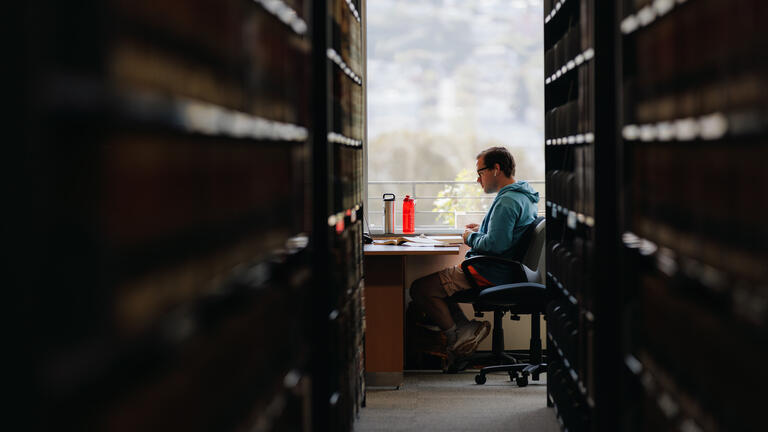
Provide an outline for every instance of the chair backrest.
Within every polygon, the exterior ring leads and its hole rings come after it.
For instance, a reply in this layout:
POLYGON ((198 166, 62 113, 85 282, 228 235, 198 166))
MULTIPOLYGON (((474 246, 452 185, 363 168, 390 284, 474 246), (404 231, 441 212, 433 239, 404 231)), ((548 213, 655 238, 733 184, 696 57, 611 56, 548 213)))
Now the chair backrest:
POLYGON ((544 251, 546 240, 546 221, 544 217, 538 217, 531 225, 528 231, 532 232, 528 247, 520 262, 530 269, 538 273, 539 281, 543 281, 545 272, 544 251))

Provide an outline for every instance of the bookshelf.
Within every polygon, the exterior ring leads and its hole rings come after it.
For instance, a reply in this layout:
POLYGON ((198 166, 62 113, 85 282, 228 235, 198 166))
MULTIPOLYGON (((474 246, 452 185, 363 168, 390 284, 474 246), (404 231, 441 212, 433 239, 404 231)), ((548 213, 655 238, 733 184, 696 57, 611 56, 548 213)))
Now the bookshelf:
POLYGON ((547 196, 547 287, 555 298, 546 310, 548 347, 548 404, 552 405, 563 430, 576 431, 615 430, 620 357, 618 323, 620 318, 615 255, 619 250, 616 222, 617 192, 615 98, 612 92, 615 80, 614 51, 613 5, 603 3, 597 9, 593 0, 544 1, 545 68, 545 145, 547 196))
POLYGON ((363 166, 365 146, 364 91, 364 2, 357 0, 331 0, 315 3, 315 40, 319 44, 314 53, 316 97, 322 100, 315 111, 315 141, 313 149, 314 171, 313 199, 316 213, 313 241, 315 286, 319 288, 314 294, 315 314, 315 345, 318 350, 312 364, 314 375, 318 377, 313 388, 316 418, 314 422, 318 430, 351 430, 365 398, 364 367, 364 329, 362 252, 363 188, 363 166))
POLYGON ((13 185, 10 242, 9 278, 15 287, 13 304, 18 304, 22 390, 18 400, 36 414, 24 420, 30 429, 203 430, 348 430, 364 398, 361 217, 364 133, 363 6, 361 1, 249 0, 162 2, 117 0, 66 5, 51 1, 18 6, 18 39, 25 52, 14 66, 19 70, 13 145, 9 145, 6 183, 13 185))
POLYGON ((760 26, 768 16, 766 5, 759 1, 730 2, 713 0, 681 1, 623 1, 617 21, 622 35, 620 139, 623 156, 622 239, 626 289, 623 362, 628 399, 621 415, 625 430, 760 430, 763 423, 758 393, 768 378, 761 365, 768 359, 764 343, 764 318, 766 242, 765 225, 758 220, 766 203, 761 197, 768 180, 760 164, 766 155, 764 111, 766 88, 765 38, 758 36, 760 26), (734 377, 724 373, 724 364, 735 364, 748 375, 749 385, 736 387, 734 377))

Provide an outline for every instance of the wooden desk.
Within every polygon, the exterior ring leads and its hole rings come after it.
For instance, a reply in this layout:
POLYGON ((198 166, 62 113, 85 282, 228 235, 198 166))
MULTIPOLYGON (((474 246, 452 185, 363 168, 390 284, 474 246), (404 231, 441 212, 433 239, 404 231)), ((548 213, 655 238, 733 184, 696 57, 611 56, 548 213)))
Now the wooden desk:
POLYGON ((423 255, 458 255, 459 251, 459 247, 415 247, 407 246, 379 245, 369 244, 364 246, 364 254, 366 257, 371 256, 396 255, 396 256, 423 255))
POLYGON ((399 386, 403 383, 405 298, 406 282, 405 278, 406 260, 408 256, 443 255, 459 255, 459 247, 420 247, 381 245, 364 245, 366 333, 365 338, 366 383, 371 386, 399 386))

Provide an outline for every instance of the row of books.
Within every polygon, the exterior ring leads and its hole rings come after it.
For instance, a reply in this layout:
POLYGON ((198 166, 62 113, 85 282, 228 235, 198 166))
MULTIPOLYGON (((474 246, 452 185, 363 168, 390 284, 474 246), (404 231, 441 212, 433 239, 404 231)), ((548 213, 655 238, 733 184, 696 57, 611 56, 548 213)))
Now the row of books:
POLYGON ((363 296, 362 282, 358 283, 348 296, 348 301, 339 316, 337 329, 338 353, 336 361, 343 366, 340 370, 335 384, 339 390, 339 397, 337 403, 340 407, 339 411, 340 415, 337 420, 337 430, 351 430, 354 421, 364 401, 365 393, 364 366, 364 317, 361 313, 363 296))
POLYGON ((712 85, 723 84, 731 78, 734 71, 746 72, 753 67, 764 65, 763 54, 768 46, 760 31, 768 16, 768 7, 761 0, 751 0, 735 3, 718 0, 698 0, 676 8, 647 27, 632 33, 634 47, 631 65, 634 65, 637 94, 658 97, 668 93, 708 83, 712 85))
MULTIPOLYGON (((362 75, 363 67, 362 27, 358 18, 356 18, 351 8, 346 0, 333 2, 332 41, 332 46, 339 49, 343 60, 357 75, 362 75)), ((358 13, 359 18, 359 9, 353 5, 358 13)))
POLYGON ((584 369, 584 365, 580 362, 587 347, 580 343, 583 335, 582 329, 579 320, 579 309, 566 299, 561 297, 547 305, 547 312, 548 316, 547 329, 549 335, 555 343, 549 348, 553 351, 556 351, 565 361, 570 369, 573 373, 568 372, 577 385, 585 380, 584 369))
MULTIPOLYGON (((658 249, 653 257, 657 262, 657 268, 669 276, 686 281, 687 290, 681 290, 680 294, 689 295, 691 301, 706 301, 723 306, 717 311, 719 315, 739 322, 746 327, 751 327, 757 331, 768 327, 768 316, 760 305, 765 303, 768 296, 768 291, 764 287, 766 277, 764 268, 765 254, 747 250, 736 245, 716 241, 691 232, 683 231, 650 219, 644 219, 638 223, 644 239, 652 243, 645 250, 658 249)), ((639 248, 637 244, 630 247, 639 248)))
POLYGON ((575 209, 575 205, 578 198, 577 194, 580 194, 582 191, 576 188, 576 178, 574 173, 570 171, 560 170, 553 170, 546 173, 547 180, 551 180, 550 185, 550 190, 548 194, 548 198, 551 202, 569 209, 575 209))
POLYGON ((594 317, 583 309, 564 298, 560 298, 548 305, 547 311, 554 320, 548 324, 549 335, 554 342, 553 354, 561 358, 573 382, 588 405, 593 405, 595 385, 594 378, 595 368, 594 317))
POLYGON ((170 309, 218 288, 233 267, 242 262, 259 258, 273 250, 283 248, 287 239, 304 229, 300 214, 305 196, 290 182, 281 182, 270 188, 263 187, 270 179, 287 174, 301 177, 292 167, 300 156, 292 145, 277 144, 243 145, 236 140, 143 132, 114 132, 106 137, 62 129, 54 138, 58 144, 50 155, 61 162, 56 168, 40 174, 38 180, 67 192, 46 198, 47 225, 38 229, 49 232, 47 248, 75 261, 68 264, 73 270, 83 266, 74 257, 85 259, 109 278, 92 281, 109 294, 102 306, 115 313, 110 318, 112 327, 133 335, 148 329, 170 309), (76 143, 82 147, 77 152, 65 143, 76 143), (64 239, 77 238, 74 243, 64 239))
POLYGON ((673 122, 678 120, 701 117, 718 113, 735 116, 729 127, 736 131, 742 130, 745 134, 755 130, 764 130, 765 122, 760 120, 764 109, 762 103, 768 95, 768 82, 765 77, 765 67, 755 66, 743 71, 729 71, 716 76, 715 79, 700 81, 695 85, 678 86, 674 89, 658 94, 650 93, 644 94, 634 87, 634 79, 628 78, 625 91, 631 94, 638 94, 637 100, 628 96, 627 100, 633 102, 627 104, 625 118, 628 123, 639 124, 651 124, 661 122, 673 122))
POLYGON ((594 216, 595 208, 595 185, 595 171, 596 167, 595 158, 595 146, 585 146, 573 148, 575 185, 579 191, 578 196, 574 203, 574 210, 589 216, 594 216))
POLYGON ((570 369, 564 364, 565 360, 556 353, 551 355, 548 354, 548 374, 549 396, 554 405, 556 414, 560 421, 562 428, 569 431, 580 432, 586 432, 591 430, 591 413, 589 408, 584 400, 570 374, 570 369))
MULTIPOLYGON (((720 312, 722 305, 690 298, 680 293, 683 281, 668 278, 663 274, 647 273, 641 276, 639 307, 640 317, 635 348, 643 366, 651 369, 649 373, 662 383, 661 390, 672 390, 683 409, 670 415, 672 421, 681 419, 677 415, 685 413, 691 422, 707 430, 760 430, 762 423, 760 385, 768 380, 768 376, 761 365, 768 359, 768 353, 763 347, 761 334, 750 331, 720 312), (738 356, 740 368, 750 371, 751 386, 738 385, 735 380, 723 379, 722 365, 732 363, 734 354, 738 356)), ((644 386, 644 396, 659 397, 661 392, 653 386, 644 386)))
POLYGON ((634 146, 631 153, 633 159, 632 212, 635 221, 650 219, 669 225, 683 232, 705 233, 706 237, 725 244, 737 245, 747 250, 764 252, 768 236, 762 217, 768 210, 768 205, 762 200, 753 198, 768 185, 768 177, 759 162, 768 156, 768 149, 756 142, 745 141, 728 145, 718 142, 695 142, 690 144, 668 143, 639 143, 634 146))
POLYGON ((342 71, 338 68, 334 66, 333 77, 334 96, 333 103, 333 126, 336 132, 340 133, 345 136, 357 140, 362 140, 364 136, 364 132, 362 128, 363 122, 363 96, 362 87, 353 81, 342 71))
POLYGON ((584 52, 581 42, 581 36, 582 32, 580 26, 576 25, 569 28, 565 33, 561 39, 554 43, 552 47, 546 50, 545 55, 545 65, 544 70, 546 78, 551 76, 570 61, 574 60, 576 57, 584 52))
MULTIPOLYGON (((169 41, 175 41, 203 53, 204 57, 212 56, 223 63, 236 63, 243 52, 241 46, 243 39, 240 33, 242 17, 259 10, 264 11, 262 7, 255 4, 248 4, 235 0, 217 1, 198 1, 192 4, 177 0, 169 0, 161 4, 147 0, 130 1, 126 0, 116 0, 108 11, 111 23, 124 30, 131 28, 137 31, 141 30, 169 41)), ((304 13, 303 9, 295 9, 297 13, 304 13)), ((81 23, 85 25, 92 25, 97 23, 81 23)))
POLYGON ((570 32, 575 28, 579 29, 577 34, 571 33, 569 38, 572 43, 574 37, 578 41, 577 46, 572 47, 581 53, 593 46, 594 31, 591 20, 594 15, 594 0, 544 0, 544 7, 545 23, 545 48, 547 49, 553 46, 556 41, 561 41, 565 39, 565 35, 570 32))
POLYGON ((545 113, 545 138, 549 140, 554 139, 563 139, 562 142, 554 142, 551 144, 582 144, 587 141, 583 137, 576 141, 576 135, 583 135, 594 132, 592 112, 590 103, 591 97, 585 84, 590 78, 591 66, 586 64, 579 72, 579 88, 578 93, 574 92, 575 99, 569 99, 563 104, 555 107, 549 110, 545 113), (569 137, 574 137, 570 141, 566 141, 569 137))
POLYGON ((554 11, 558 3, 564 3, 560 0, 544 0, 543 8, 544 10, 544 14, 547 15, 554 11))
MULTIPOLYGON (((334 265, 333 274, 335 283, 338 290, 336 304, 341 305, 345 303, 348 298, 348 294, 357 288, 363 276, 362 262, 363 256, 363 246, 362 239, 363 227, 361 218, 352 223, 348 224, 342 232, 336 232, 334 239, 334 265)), ((362 208, 361 210, 352 212, 362 214, 362 208)))
POLYGON ((363 200, 363 191, 365 186, 363 183, 363 153, 362 148, 356 147, 351 147, 338 144, 334 148, 336 156, 335 174, 334 178, 335 188, 335 197, 334 202, 337 210, 352 208, 360 204, 363 200))
POLYGON ((631 383, 628 387, 628 393, 635 392, 642 392, 643 396, 625 413, 625 418, 634 420, 635 430, 644 431, 676 431, 683 430, 716 431, 722 429, 709 413, 702 408, 700 404, 678 385, 674 377, 657 364, 647 353, 643 352, 636 357, 632 355, 627 356, 625 362, 631 370, 642 383, 638 382, 631 383))
POLYGON ((594 292, 591 268, 594 250, 592 241, 581 236, 566 236, 560 241, 550 241, 547 246, 547 259, 550 264, 548 270, 559 292, 563 294, 572 302, 585 310, 589 311, 593 302, 593 296, 594 292))
POLYGON ((594 21, 595 13, 595 0, 579 0, 579 22, 581 30, 581 34, 580 38, 582 51, 586 51, 591 48, 594 48, 595 32, 595 25, 594 21))
MULTIPOLYGON (((110 42, 112 46, 106 63, 115 86, 128 92, 139 90, 212 103, 230 109, 271 120, 303 125, 309 123, 309 57, 311 46, 303 36, 297 34, 262 7, 252 4, 241 18, 224 21, 211 14, 212 25, 224 23, 234 33, 222 36, 239 42, 231 42, 212 54, 197 34, 190 35, 189 23, 176 23, 177 18, 166 17, 164 9, 155 16, 144 10, 126 12, 134 20, 142 20, 139 25, 120 21, 110 42), (178 24, 182 29, 161 26, 169 23, 178 24), (162 28, 152 32, 146 30, 146 26, 162 28), (238 53, 231 58, 225 54, 230 51, 238 53)), ((190 15, 205 15, 206 7, 191 8, 190 15)), ((194 24, 203 18, 198 18, 189 20, 194 24)))
MULTIPOLYGON (((294 185, 289 182, 273 182, 269 180, 293 172, 294 160, 297 156, 290 145, 262 143, 255 145, 243 145, 235 140, 136 133, 123 133, 110 138, 101 151, 101 163, 103 176, 100 180, 99 214, 102 218, 103 239, 107 244, 118 248, 150 244, 163 239, 218 226, 229 226, 245 215, 264 214, 292 214, 291 201, 294 185)), ((266 216, 260 224, 273 227, 266 216)), ((292 218, 282 218, 290 228, 292 218)))
POLYGON ((573 159, 573 170, 552 170, 547 172, 545 176, 548 186, 548 200, 568 210, 588 216, 594 216, 594 152, 592 146, 575 146, 568 149, 570 155, 573 159))
MULTIPOLYGON (((270 260, 243 264, 215 289, 177 307, 167 308, 147 332, 126 335, 98 316, 90 318, 93 326, 99 325, 104 329, 81 339, 79 344, 68 344, 59 338, 39 347, 41 356, 31 361, 37 366, 37 377, 30 384, 39 396, 37 408, 42 416, 30 422, 44 429, 63 424, 77 429, 115 430, 158 429, 184 427, 191 429, 224 427, 249 428, 269 410, 268 406, 276 398, 292 397, 281 389, 287 388, 299 399, 308 399, 308 389, 300 384, 306 381, 300 371, 308 356, 307 345, 294 343, 299 340, 308 340, 307 327, 300 321, 286 321, 279 332, 266 331, 284 310, 305 310, 309 309, 304 292, 308 278, 304 252, 293 252, 270 260), (264 356, 261 346, 268 346, 273 355, 264 356), (295 376, 295 384, 286 385, 286 376, 295 376), (230 398, 222 398, 222 394, 235 395, 236 403, 230 398), (189 406, 206 407, 190 413, 189 406)), ((99 313, 103 314, 121 303, 99 305, 99 313)), ((104 298, 109 287, 103 286, 99 296, 104 298)), ((61 302, 58 307, 69 311, 68 303, 61 302)), ((172 281, 157 287, 163 289, 172 287, 172 281)), ((82 302, 82 297, 73 297, 72 303, 82 302)), ((144 293, 159 296, 163 293, 144 293)))
MULTIPOLYGON (((203 0, 190 4, 176 0, 170 0, 160 4, 147 0, 130 1, 124 0, 116 0, 107 11, 107 17, 111 24, 127 28, 135 27, 145 32, 199 51, 201 59, 215 57, 232 64, 239 63, 247 53, 247 45, 261 35, 251 33, 255 24, 266 26, 279 33, 273 37, 286 37, 287 32, 302 37, 309 37, 307 23, 310 18, 310 3, 299 0, 283 0, 243 2, 236 0, 215 1, 203 0), (253 21, 249 20, 255 16, 264 17, 269 19, 253 21), (281 27, 272 27, 271 23, 278 23, 281 27)), ((82 23, 87 26, 96 23, 82 23)))
POLYGON ((578 106, 578 123, 579 129, 585 133, 594 132, 596 127, 594 118, 596 109, 594 84, 595 86, 595 70, 594 63, 591 62, 578 69, 578 94, 577 98, 578 106))
MULTIPOLYGON (((594 64, 590 62, 579 66, 575 81, 554 91, 563 91, 568 93, 551 99, 559 101, 558 105, 550 108, 545 114, 545 135, 547 139, 567 138, 574 135, 594 133, 594 111, 593 107, 594 91, 591 84, 594 79, 594 64)), ((583 139, 577 143, 584 143, 583 139)), ((572 140, 569 144, 574 144, 572 140)))

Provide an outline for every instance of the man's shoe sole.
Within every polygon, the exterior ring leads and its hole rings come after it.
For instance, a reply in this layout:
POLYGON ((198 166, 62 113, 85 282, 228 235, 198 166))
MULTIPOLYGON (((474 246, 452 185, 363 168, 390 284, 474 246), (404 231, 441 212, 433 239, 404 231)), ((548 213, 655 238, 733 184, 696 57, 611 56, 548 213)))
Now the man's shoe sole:
POLYGON ((474 338, 464 343, 457 347, 453 350, 456 355, 464 357, 473 354, 477 347, 490 333, 491 326, 487 321, 483 321, 481 326, 478 327, 475 333, 474 338))

